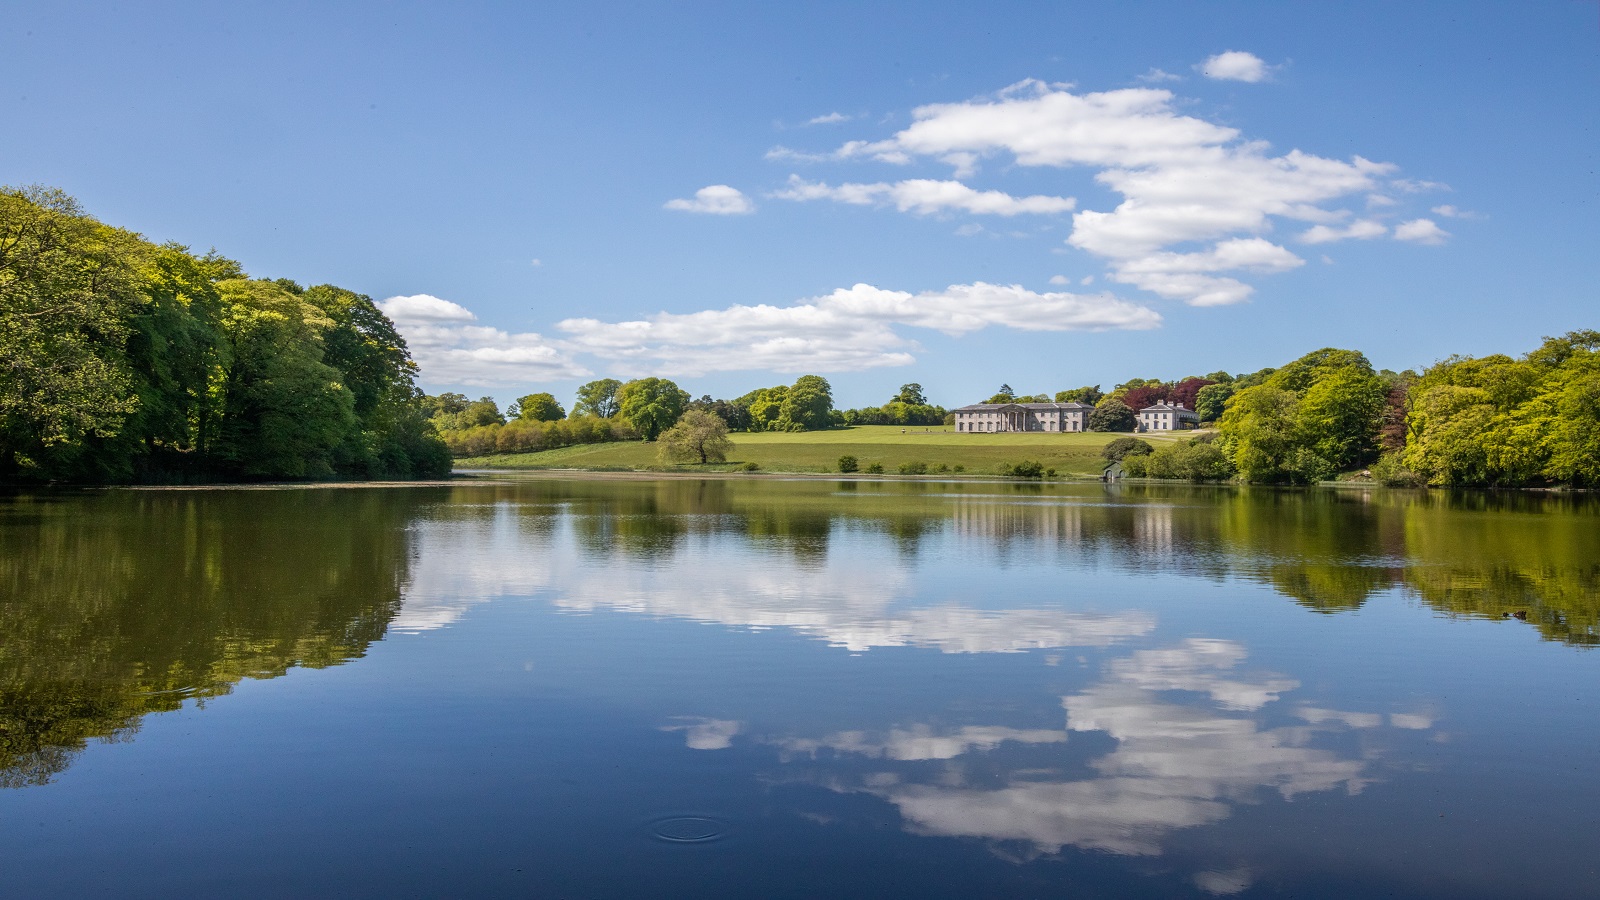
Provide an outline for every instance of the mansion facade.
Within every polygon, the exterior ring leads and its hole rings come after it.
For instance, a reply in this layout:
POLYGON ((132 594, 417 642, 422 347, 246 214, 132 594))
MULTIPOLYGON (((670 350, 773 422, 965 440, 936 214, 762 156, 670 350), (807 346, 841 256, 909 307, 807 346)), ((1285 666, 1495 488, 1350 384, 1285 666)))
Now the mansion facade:
POLYGON ((1178 430, 1197 427, 1200 418, 1196 412, 1185 407, 1182 403, 1172 404, 1162 402, 1140 410, 1137 414, 1141 432, 1178 430))
POLYGON ((1033 403, 975 404, 962 407, 953 411, 956 432, 1081 432, 1086 430, 1088 414, 1094 410, 1092 406, 1075 402, 1061 403, 1033 403))

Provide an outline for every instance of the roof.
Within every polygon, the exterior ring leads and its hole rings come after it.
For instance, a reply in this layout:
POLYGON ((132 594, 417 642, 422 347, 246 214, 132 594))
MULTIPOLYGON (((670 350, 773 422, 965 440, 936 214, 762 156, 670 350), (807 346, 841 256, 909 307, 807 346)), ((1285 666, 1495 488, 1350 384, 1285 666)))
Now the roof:
POLYGON ((1176 412, 1180 414, 1198 415, 1194 410, 1179 406, 1175 406, 1162 402, 1144 408, 1138 411, 1139 413, 1152 412, 1176 412))
POLYGON ((1033 411, 1038 410, 1062 410, 1067 411, 1092 409, 1092 407, 1078 402, 1052 403, 1016 403, 994 404, 984 403, 967 405, 952 411, 955 412, 976 412, 995 411, 1015 408, 1033 411))

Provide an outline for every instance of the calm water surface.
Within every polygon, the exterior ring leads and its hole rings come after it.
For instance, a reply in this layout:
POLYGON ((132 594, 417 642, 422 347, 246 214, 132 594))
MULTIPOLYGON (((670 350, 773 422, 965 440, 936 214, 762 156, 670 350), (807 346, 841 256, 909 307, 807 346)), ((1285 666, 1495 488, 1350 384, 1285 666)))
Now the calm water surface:
POLYGON ((1253 896, 1600 897, 1600 504, 1587 498, 827 480, 587 481, 528 478, 447 487, 54 493, 0 497, 0 890, 9 896, 1094 897, 1253 896))

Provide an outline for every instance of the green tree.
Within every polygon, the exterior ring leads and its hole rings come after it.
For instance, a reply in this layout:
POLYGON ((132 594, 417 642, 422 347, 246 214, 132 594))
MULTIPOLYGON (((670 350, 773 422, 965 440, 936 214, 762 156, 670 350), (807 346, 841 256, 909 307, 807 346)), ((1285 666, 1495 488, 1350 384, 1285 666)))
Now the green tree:
POLYGON ((1054 396, 1054 401, 1060 403, 1077 402, 1092 406, 1096 405, 1105 397, 1099 385, 1092 385, 1064 391, 1057 392, 1054 396))
POLYGON ((654 377, 648 377, 627 382, 619 387, 616 393, 619 414, 634 428, 644 441, 654 441, 664 431, 679 420, 691 397, 670 380, 654 377))
POLYGON ((5 360, 0 382, 0 474, 53 475, 66 458, 80 452, 86 439, 115 437, 139 404, 135 378, 125 354, 131 320, 142 304, 139 271, 148 247, 133 234, 104 225, 85 214, 72 198, 53 188, 0 188, 0 360, 5 360))
POLYGON ((557 421, 565 418, 566 412, 553 395, 547 392, 541 392, 523 396, 516 401, 518 409, 516 418, 532 421, 557 421))
POLYGON ((1329 462, 1337 470, 1348 469, 1376 459, 1378 432, 1388 390, 1382 379, 1372 374, 1363 374, 1358 368, 1350 367, 1331 371, 1305 389, 1300 401, 1297 426, 1300 440, 1307 448, 1329 462))
POLYGON ((1154 447, 1146 441, 1131 437, 1113 439, 1101 449, 1101 457, 1110 461, 1121 461, 1130 456, 1147 455, 1154 452, 1154 447))
POLYGON ((1231 381, 1226 383, 1215 383, 1201 388, 1197 394, 1195 410, 1202 422, 1215 422, 1222 416, 1227 402, 1235 392, 1231 381))
POLYGON ((707 411, 690 409, 674 424, 659 435, 658 458, 668 462, 680 462, 698 459, 698 463, 724 462, 734 446, 728 435, 727 425, 720 417, 707 411))
POLYGON ((581 386, 577 392, 577 402, 572 410, 574 415, 591 415, 601 418, 611 418, 619 412, 618 393, 623 384, 619 380, 607 378, 589 382, 581 386))
POLYGON ((984 402, 994 404, 1000 404, 1015 402, 1015 393, 1009 384, 1002 384, 999 390, 987 400, 984 402))
POLYGON ((1088 417, 1088 429, 1097 432, 1133 432, 1137 426, 1137 417, 1130 407, 1116 399, 1106 398, 1099 403, 1088 417))
POLYGON ((909 383, 901 386, 899 391, 891 401, 901 403, 910 406, 923 406, 928 405, 922 386, 918 383, 909 383))
POLYGON ((820 430, 830 426, 833 403, 830 383, 822 376, 807 375, 799 377, 787 391, 781 401, 777 426, 781 430, 820 430))

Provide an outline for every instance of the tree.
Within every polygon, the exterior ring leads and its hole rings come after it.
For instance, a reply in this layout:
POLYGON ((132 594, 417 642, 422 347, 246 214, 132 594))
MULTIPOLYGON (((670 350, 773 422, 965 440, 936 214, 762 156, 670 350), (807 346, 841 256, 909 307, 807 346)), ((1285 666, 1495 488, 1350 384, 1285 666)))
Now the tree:
POLYGON ((1125 437, 1112 440, 1102 448, 1101 454, 1102 458, 1112 461, 1121 461, 1130 456, 1147 455, 1154 452, 1154 447, 1146 441, 1131 437, 1125 437))
POLYGON ((1136 412, 1154 405, 1168 400, 1172 386, 1161 383, 1150 383, 1128 389, 1120 401, 1136 412))
POLYGON ((1002 384, 998 392, 984 402, 992 404, 1001 404, 1015 402, 1015 393, 1009 384, 1002 384))
POLYGON ((607 378, 589 382, 581 386, 577 392, 577 401, 573 409, 573 415, 592 415, 601 418, 611 418, 619 413, 618 392, 622 385, 619 380, 607 378))
POLYGON ((813 375, 800 376, 786 392, 780 405, 778 427, 782 430, 818 430, 830 427, 833 404, 830 384, 824 377, 813 375))
POLYGON ((517 400, 518 412, 516 418, 533 421, 557 421, 566 417, 565 411, 551 393, 541 392, 523 396, 517 400))
POLYGON ((1099 432, 1133 432, 1137 426, 1137 418, 1133 410, 1120 401, 1108 398, 1101 401, 1089 415, 1088 424, 1089 430, 1099 432))
POLYGON ((686 408, 691 397, 673 382, 667 379, 648 377, 627 382, 618 388, 615 394, 619 415, 631 425, 644 441, 654 441, 665 430, 677 422, 686 408))
POLYGON ((135 235, 102 224, 85 214, 73 199, 56 189, 0 188, 0 360, 5 361, 0 384, 0 474, 51 468, 51 458, 80 451, 86 439, 115 437, 139 404, 134 377, 125 355, 131 319, 142 302, 137 275, 146 247, 135 235))
POLYGON ((900 390, 891 401, 905 404, 909 406, 923 406, 928 405, 921 385, 917 383, 909 383, 901 386, 900 390))
POLYGON ((1300 401, 1298 426, 1301 443, 1341 471, 1376 459, 1378 431, 1388 390, 1382 379, 1375 375, 1363 374, 1353 367, 1330 372, 1305 390, 1300 401))
POLYGON ((1261 482, 1317 480, 1330 469, 1324 460, 1320 465, 1305 456, 1295 434, 1299 400, 1293 392, 1265 384, 1243 390, 1236 394, 1220 421, 1225 451, 1241 476, 1248 481, 1261 482))
POLYGON ((1188 377, 1172 386, 1167 396, 1167 402, 1193 410, 1197 409, 1199 392, 1214 383, 1210 379, 1195 377, 1188 377))
POLYGON ((1094 385, 1058 392, 1054 396, 1055 402, 1064 403, 1075 402, 1092 406, 1097 405, 1104 396, 1099 385, 1094 385))
POLYGON ((1232 383, 1219 383, 1205 385, 1197 393, 1194 408, 1202 422, 1214 422, 1222 416, 1227 402, 1234 392, 1232 383))
POLYGON ((683 461, 697 458, 701 464, 726 461, 727 454, 733 449, 726 423, 719 417, 703 410, 691 409, 684 413, 677 423, 660 434, 659 440, 658 457, 665 461, 683 461))

